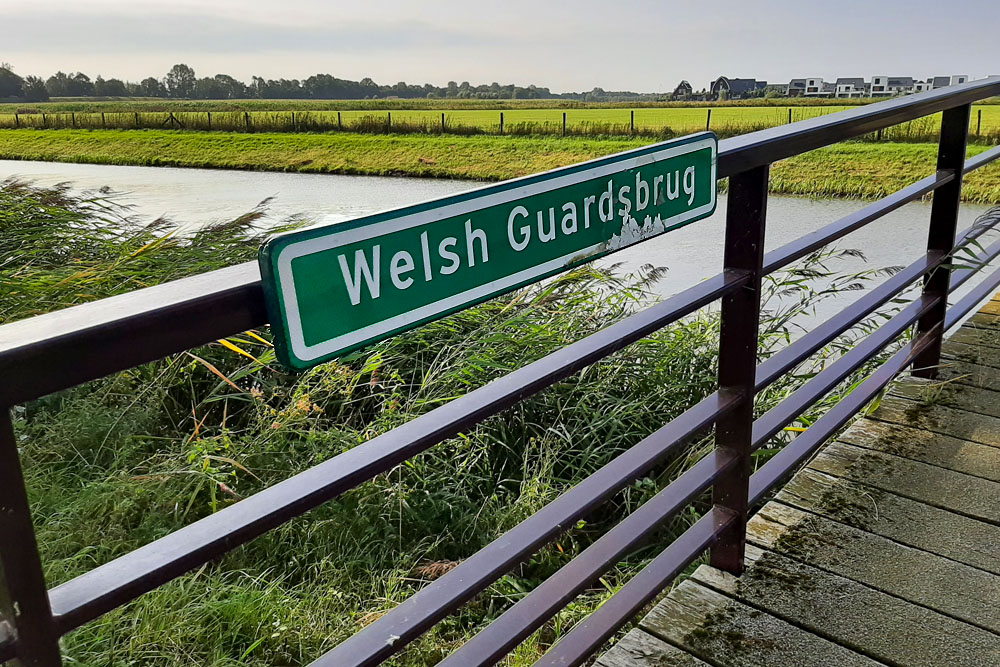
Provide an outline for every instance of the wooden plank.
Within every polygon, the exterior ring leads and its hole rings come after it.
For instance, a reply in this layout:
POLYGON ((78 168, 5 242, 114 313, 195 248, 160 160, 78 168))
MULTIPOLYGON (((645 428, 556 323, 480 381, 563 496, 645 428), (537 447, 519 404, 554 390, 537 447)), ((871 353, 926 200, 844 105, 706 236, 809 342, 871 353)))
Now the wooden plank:
POLYGON ((891 387, 888 395, 909 399, 925 405, 936 405, 955 408, 984 415, 1000 418, 1000 394, 996 391, 950 382, 912 377, 898 379, 891 387))
MULTIPOLYGON (((1000 576, 924 551, 903 545, 877 535, 773 501, 763 508, 748 524, 748 540, 757 545, 878 591, 916 604, 995 633, 1000 631, 1000 576)), ((996 649, 1000 652, 1000 636, 994 635, 996 649)), ((847 586, 843 581, 837 587, 847 586)))
POLYGON ((982 308, 977 312, 981 313, 995 315, 999 321, 1000 319, 1000 300, 996 294, 991 299, 991 300, 984 304, 982 308))
POLYGON ((810 469, 863 483, 871 487, 899 495, 976 519, 1000 525, 1000 484, 994 482, 896 456, 857 447, 844 443, 836 442, 828 446, 808 465, 810 469))
POLYGON ((946 359, 977 364, 994 368, 1000 368, 1000 355, 996 349, 978 346, 947 339, 942 343, 942 356, 946 359))
MULTIPOLYGON (((953 351, 953 347, 961 344, 953 344, 951 350, 943 348, 941 364, 938 371, 938 380, 952 382, 992 390, 1000 394, 1000 368, 979 363, 978 360, 966 360, 956 357, 953 351)), ((964 346, 971 350, 978 350, 970 346, 964 346)), ((999 360, 992 363, 999 363, 999 360)))
POLYGON ((691 653, 712 664, 734 667, 870 667, 879 663, 773 616, 755 609, 689 579, 678 586, 649 613, 639 625, 642 629, 691 653))
POLYGON ((789 621, 806 630, 818 633, 838 644, 890 664, 918 667, 981 667, 988 664, 1000 664, 1000 636, 815 567, 748 545, 747 552, 748 571, 740 578, 712 567, 702 566, 693 575, 694 579, 742 602, 789 621))
POLYGON ((992 301, 987 303, 984 307, 971 316, 967 321, 977 327, 984 328, 1000 328, 1000 307, 997 306, 1000 302, 992 301))
POLYGON ((689 654, 640 629, 632 629, 607 652, 595 661, 595 667, 709 667, 708 664, 689 654))
POLYGON ((971 345, 976 345, 988 348, 1000 348, 1000 329, 989 326, 984 326, 971 322, 958 327, 949 337, 950 340, 971 345))
POLYGON ((921 403, 898 397, 887 396, 869 418, 920 429, 992 446, 1000 446, 1000 419, 951 407, 921 403))
MULTIPOLYGON (((861 419, 839 436, 838 440, 853 445, 915 460, 1000 483, 1000 447, 994 447, 910 427, 868 419, 861 419)), ((996 396, 1000 402, 1000 392, 996 396)))
POLYGON ((808 469, 799 472, 776 496, 777 500, 890 539, 897 542, 942 556, 996 574, 1000 575, 1000 527, 976 520, 861 484, 808 469))

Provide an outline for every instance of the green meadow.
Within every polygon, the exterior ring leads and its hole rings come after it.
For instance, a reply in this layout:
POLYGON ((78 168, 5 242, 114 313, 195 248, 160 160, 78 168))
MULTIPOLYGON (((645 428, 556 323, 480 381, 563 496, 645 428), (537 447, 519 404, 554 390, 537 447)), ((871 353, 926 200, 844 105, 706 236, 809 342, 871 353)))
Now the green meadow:
MULTIPOLYGON (((349 132, 321 134, 192 132, 171 130, 120 131, 114 130, 0 130, 0 158, 127 165, 193 167, 320 173, 415 176, 483 180, 500 180, 526 175, 626 150, 648 143, 649 139, 596 137, 522 137, 426 135, 378 135, 349 132)), ((884 196, 934 172, 936 144, 848 141, 773 164, 770 190, 776 194, 872 199, 884 196)), ((1000 164, 994 163, 967 175, 963 195, 966 201, 991 204, 1000 203, 1000 164)), ((988 149, 982 145, 969 145, 970 156, 988 149)))
MULTIPOLYGON (((392 134, 479 134, 637 136, 667 138, 710 128, 722 138, 821 116, 857 106, 840 104, 792 106, 709 106, 558 107, 541 105, 501 107, 451 105, 446 108, 396 108, 354 103, 343 109, 324 108, 332 105, 313 105, 298 109, 292 104, 273 110, 264 105, 249 105, 241 109, 233 103, 192 103, 180 102, 120 104, 91 102, 78 105, 64 104, 22 106, 0 105, 0 128, 67 129, 177 129, 246 132, 327 132, 343 131, 392 134)), ((919 142, 934 141, 940 122, 939 116, 930 116, 886 130, 870 139, 919 142)), ((1000 105, 974 106, 970 128, 973 142, 995 143, 1000 135, 1000 105)))

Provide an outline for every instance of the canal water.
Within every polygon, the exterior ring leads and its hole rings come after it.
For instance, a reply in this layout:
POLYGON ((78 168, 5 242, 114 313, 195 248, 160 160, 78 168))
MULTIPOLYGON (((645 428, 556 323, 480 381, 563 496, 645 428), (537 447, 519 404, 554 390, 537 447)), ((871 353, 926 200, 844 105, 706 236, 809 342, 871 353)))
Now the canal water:
MULTIPOLYGON (((183 228, 191 229, 212 222, 228 220, 247 212, 268 197, 267 218, 276 224, 292 216, 302 215, 313 224, 330 224, 375 212, 447 195, 480 186, 474 182, 432 179, 303 174, 152 167, 115 166, 0 160, 0 179, 15 176, 44 185, 68 182, 77 190, 91 190, 106 186, 122 194, 117 199, 131 205, 135 215, 151 218, 164 215, 183 228)), ((726 200, 723 194, 714 216, 622 251, 600 261, 619 264, 622 272, 634 271, 645 264, 668 268, 655 290, 668 297, 720 271, 726 200)), ((913 202, 839 241, 838 248, 860 248, 866 256, 831 264, 830 269, 847 272, 909 264, 923 252, 930 209, 927 203, 913 202)), ((766 248, 773 249, 865 206, 862 201, 771 196, 768 202, 766 248)), ((849 292, 820 305, 816 315, 824 319, 864 292, 849 292)), ((982 205, 962 205, 959 229, 964 229, 989 208, 982 205)), ((966 289, 978 282, 970 279, 966 289)))

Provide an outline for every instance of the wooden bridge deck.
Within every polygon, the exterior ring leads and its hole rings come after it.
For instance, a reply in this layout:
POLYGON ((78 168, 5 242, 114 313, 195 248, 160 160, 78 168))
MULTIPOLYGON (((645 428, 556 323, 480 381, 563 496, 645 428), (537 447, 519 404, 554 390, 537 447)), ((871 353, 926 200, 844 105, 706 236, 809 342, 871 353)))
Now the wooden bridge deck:
POLYGON ((909 665, 981 667, 1000 664, 1000 294, 945 342, 946 364, 937 381, 899 378, 878 408, 825 447, 748 525, 747 571, 740 579, 705 565, 671 591, 631 632, 596 662, 600 667, 909 665))

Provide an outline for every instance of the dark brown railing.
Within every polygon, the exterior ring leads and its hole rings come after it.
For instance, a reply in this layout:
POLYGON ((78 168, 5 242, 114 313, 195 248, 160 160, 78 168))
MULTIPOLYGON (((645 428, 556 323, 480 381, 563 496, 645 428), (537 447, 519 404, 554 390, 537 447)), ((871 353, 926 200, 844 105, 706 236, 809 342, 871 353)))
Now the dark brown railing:
POLYGON ((46 590, 8 407, 267 323, 257 264, 249 263, 0 326, 0 538, 0 659, 47 667, 60 664, 60 636, 384 472, 394 466, 651 333, 721 298, 719 389, 628 450, 483 549, 317 660, 313 665, 373 665, 387 659, 622 488, 674 454, 689 438, 715 425, 716 448, 451 655, 443 665, 494 664, 647 536, 711 487, 714 507, 538 661, 539 665, 579 665, 707 548, 713 564, 738 575, 742 570, 747 512, 908 366, 924 377, 934 375, 943 333, 1000 286, 997 270, 951 307, 946 297, 1000 254, 1000 241, 980 250, 972 268, 952 269, 953 249, 987 230, 982 224, 955 235, 963 175, 1000 157, 1000 146, 965 160, 971 103, 1000 93, 998 77, 875 104, 721 141, 717 174, 730 179, 723 268, 719 275, 564 348, 357 447, 61 585, 46 590), (943 113, 936 173, 771 253, 763 254, 769 164, 778 160, 937 112, 943 113), (933 191, 927 253, 759 365, 756 361, 762 277, 933 191), (754 395, 922 278, 922 294, 770 411, 753 420, 754 395), (916 324, 914 337, 855 389, 751 476, 751 452, 916 324))

